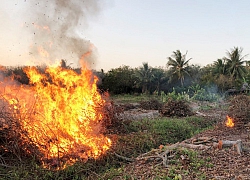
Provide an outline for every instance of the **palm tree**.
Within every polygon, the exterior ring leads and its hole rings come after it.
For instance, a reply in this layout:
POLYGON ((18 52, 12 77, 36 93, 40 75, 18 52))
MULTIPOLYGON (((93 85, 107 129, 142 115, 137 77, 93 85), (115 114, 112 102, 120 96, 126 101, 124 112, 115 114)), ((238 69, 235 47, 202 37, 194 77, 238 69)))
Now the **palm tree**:
POLYGON ((151 82, 155 85, 155 89, 158 95, 162 94, 161 93, 162 86, 166 81, 167 83, 167 76, 165 70, 161 68, 153 68, 152 71, 153 82, 151 82))
POLYGON ((246 69, 244 65, 246 62, 244 59, 247 55, 242 56, 242 53, 243 49, 241 48, 235 47, 229 51, 226 52, 227 56, 225 59, 227 63, 228 67, 228 72, 231 77, 235 79, 242 79, 246 73, 246 69))
POLYGON ((170 67, 170 71, 172 75, 171 76, 171 80, 175 77, 176 77, 181 81, 181 85, 183 86, 185 75, 189 75, 188 70, 188 62, 193 58, 188 58, 190 59, 186 60, 187 52, 183 55, 180 51, 181 50, 176 50, 178 51, 173 51, 173 55, 170 57, 168 57, 168 59, 167 66, 170 67))
POLYGON ((246 67, 249 71, 250 65, 250 61, 248 59, 246 62, 246 67))
POLYGON ((142 89, 142 93, 148 93, 148 88, 152 78, 152 70, 149 66, 147 62, 145 62, 144 61, 143 66, 139 67, 139 69, 137 69, 136 74, 136 75, 139 79, 139 82, 137 82, 141 85, 142 89))
POLYGON ((226 59, 224 58, 222 59, 216 59, 218 60, 214 62, 213 67, 213 73, 217 79, 220 75, 225 75, 227 70, 227 65, 226 67, 227 63, 226 65, 226 59))

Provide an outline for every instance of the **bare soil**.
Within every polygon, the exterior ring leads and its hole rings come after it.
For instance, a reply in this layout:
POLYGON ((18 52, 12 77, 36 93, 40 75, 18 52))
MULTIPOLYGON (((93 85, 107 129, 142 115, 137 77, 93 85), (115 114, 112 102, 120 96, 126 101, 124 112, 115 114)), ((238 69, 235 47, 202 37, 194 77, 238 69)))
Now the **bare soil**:
MULTIPOLYGON (((207 158, 207 157, 211 158, 211 162, 215 166, 205 169, 204 170, 205 174, 211 179, 250 179, 250 153, 243 151, 241 155, 236 152, 234 147, 230 148, 224 149, 211 149, 207 151, 201 151, 201 158, 207 158)), ((241 140, 244 148, 250 149, 250 139, 249 137, 250 133, 246 127, 236 127, 230 128, 226 127, 224 123, 219 123, 214 129, 206 131, 197 135, 198 136, 212 137, 221 140, 230 140, 232 141, 241 140)))
MULTIPOLYGON (((211 162, 214 166, 203 170, 207 176, 207 179, 226 179, 231 180, 250 179, 250 152, 244 152, 240 155, 236 152, 234 146, 233 148, 223 149, 210 149, 207 151, 201 151, 200 158, 210 158, 211 162)), ((195 136, 194 138, 201 137, 212 137, 219 140, 230 140, 232 141, 241 140, 244 148, 250 149, 250 131, 249 126, 228 127, 227 128, 225 124, 226 120, 226 116, 228 112, 227 108, 224 107, 228 105, 226 102, 221 102, 219 107, 209 110, 205 111, 201 111, 201 114, 210 118, 219 118, 219 122, 215 126, 214 128, 203 132, 195 136)))

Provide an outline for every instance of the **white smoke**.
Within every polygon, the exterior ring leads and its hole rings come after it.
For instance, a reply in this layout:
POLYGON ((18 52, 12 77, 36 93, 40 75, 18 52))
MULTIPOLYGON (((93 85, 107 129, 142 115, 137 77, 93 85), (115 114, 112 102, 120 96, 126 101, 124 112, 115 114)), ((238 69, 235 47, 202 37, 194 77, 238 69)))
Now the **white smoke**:
MULTIPOLYGON (((31 48, 31 53, 36 56, 41 56, 41 51, 44 51, 43 55, 51 60, 62 59, 71 60, 75 59, 80 60, 83 54, 85 54, 93 48, 89 40, 86 40, 80 37, 77 33, 77 28, 82 28, 82 32, 87 26, 87 19, 92 16, 97 15, 100 9, 97 1, 89 0, 53 0, 47 1, 33 0, 29 2, 30 4, 32 14, 29 17, 29 23, 32 23, 34 32, 33 39, 33 45, 31 48)), ((93 53, 84 60, 93 63, 94 59, 93 53)))
MULTIPOLYGON (((16 2, 9 2, 9 7, 17 8, 20 7, 18 13, 14 14, 8 13, 11 18, 9 19, 7 24, 13 20, 18 19, 22 22, 23 25, 17 24, 15 29, 12 23, 12 36, 17 37, 21 43, 26 44, 28 50, 29 58, 31 58, 39 65, 45 63, 54 63, 54 61, 64 59, 68 62, 71 62, 75 65, 79 65, 78 62, 82 57, 82 55, 94 50, 94 47, 89 40, 84 39, 78 35, 80 31, 83 35, 88 25, 87 21, 99 14, 100 8, 100 2, 97 0, 26 0, 13 4, 16 2)), ((93 63, 95 54, 93 53, 84 59, 89 63, 93 63)), ((23 45, 21 48, 26 49, 23 45)), ((5 9, 6 13, 9 9, 5 9)))

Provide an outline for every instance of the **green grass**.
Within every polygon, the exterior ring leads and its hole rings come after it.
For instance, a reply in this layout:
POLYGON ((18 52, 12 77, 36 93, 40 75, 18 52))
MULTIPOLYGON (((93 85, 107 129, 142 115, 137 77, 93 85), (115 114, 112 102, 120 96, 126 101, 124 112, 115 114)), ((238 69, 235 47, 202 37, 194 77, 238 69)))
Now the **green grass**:
POLYGON ((160 97, 156 95, 145 95, 141 94, 135 95, 123 94, 125 95, 113 95, 111 96, 111 100, 112 100, 117 103, 137 103, 143 101, 151 100, 152 99, 156 99, 160 100, 160 97))
POLYGON ((147 120, 147 119, 139 121, 133 121, 127 128, 129 131, 134 132, 146 132, 147 134, 151 134, 154 138, 155 141, 159 143, 173 143, 184 140, 191 137, 196 134, 200 133, 203 130, 208 128, 212 126, 214 122, 208 120, 201 117, 197 117, 191 116, 193 117, 179 118, 162 118, 151 120, 147 120))
POLYGON ((202 105, 204 106, 200 106, 199 110, 206 111, 214 109, 214 107, 207 105, 202 105))

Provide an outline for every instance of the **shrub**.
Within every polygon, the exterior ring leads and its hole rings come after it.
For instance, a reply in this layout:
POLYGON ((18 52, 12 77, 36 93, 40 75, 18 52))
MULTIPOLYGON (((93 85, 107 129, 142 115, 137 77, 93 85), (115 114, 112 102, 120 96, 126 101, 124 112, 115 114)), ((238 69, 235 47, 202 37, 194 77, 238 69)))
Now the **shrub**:
POLYGON ((185 91, 180 93, 177 93, 173 87, 173 91, 170 93, 165 94, 163 91, 161 94, 161 98, 162 102, 166 102, 170 99, 177 100, 183 100, 187 101, 191 98, 189 96, 185 91))
POLYGON ((215 101, 219 98, 218 94, 208 92, 204 89, 202 88, 198 90, 194 93, 194 94, 192 98, 192 99, 200 101, 215 101))

